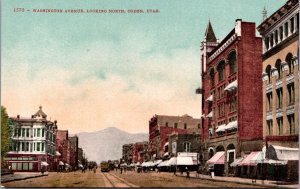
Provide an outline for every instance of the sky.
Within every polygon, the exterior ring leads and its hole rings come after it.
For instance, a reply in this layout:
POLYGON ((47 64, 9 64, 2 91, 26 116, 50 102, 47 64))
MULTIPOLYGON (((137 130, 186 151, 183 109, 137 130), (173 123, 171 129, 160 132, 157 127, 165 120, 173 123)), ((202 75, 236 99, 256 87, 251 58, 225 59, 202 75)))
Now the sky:
POLYGON ((286 2, 286 0, 165 0, 65 0, 55 1, 33 0, 2 0, 1 23, 1 104, 6 107, 9 116, 29 117, 38 111, 38 106, 42 106, 49 119, 58 121, 58 128, 63 130, 68 129, 69 133, 90 132, 101 130, 108 127, 116 127, 131 133, 148 132, 148 125, 150 118, 156 114, 161 115, 182 115, 187 114, 200 119, 201 111, 200 95, 195 94, 195 89, 200 86, 200 44, 204 37, 205 30, 210 19, 217 38, 221 40, 234 28, 235 20, 239 18, 259 25, 262 20, 262 10, 265 5, 269 16, 286 2), (125 10, 125 13, 38 13, 32 9, 60 9, 64 10, 79 9, 125 10), (144 13, 127 13, 126 10, 143 9, 144 13), (147 13, 147 9, 159 10, 159 13, 147 13), (18 8, 24 8, 25 12, 18 12, 18 8))

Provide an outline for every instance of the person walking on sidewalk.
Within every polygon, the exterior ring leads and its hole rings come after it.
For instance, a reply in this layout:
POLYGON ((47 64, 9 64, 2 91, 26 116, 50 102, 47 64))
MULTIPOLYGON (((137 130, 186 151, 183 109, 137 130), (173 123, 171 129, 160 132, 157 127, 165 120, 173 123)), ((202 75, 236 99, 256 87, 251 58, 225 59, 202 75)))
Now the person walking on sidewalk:
POLYGON ((188 167, 185 167, 187 176, 187 177, 185 178, 190 179, 190 173, 188 167))

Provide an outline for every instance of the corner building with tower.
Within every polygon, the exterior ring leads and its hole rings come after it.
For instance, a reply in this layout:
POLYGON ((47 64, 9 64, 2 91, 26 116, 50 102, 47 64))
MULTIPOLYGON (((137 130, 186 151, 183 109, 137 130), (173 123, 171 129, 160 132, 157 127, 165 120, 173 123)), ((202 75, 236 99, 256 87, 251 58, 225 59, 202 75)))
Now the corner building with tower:
POLYGON ((261 38, 256 36, 256 30, 255 23, 245 22, 240 19, 237 19, 234 27, 222 41, 218 42, 213 30, 211 23, 209 21, 205 34, 204 41, 201 42, 201 72, 202 80, 201 85, 197 92, 202 94, 202 136, 204 147, 201 149, 200 162, 206 162, 219 152, 222 152, 224 160, 219 169, 220 174, 227 175, 234 171, 229 165, 237 158, 254 151, 260 151, 263 146, 262 109, 262 88, 261 71, 262 59, 261 55, 262 49, 262 42, 261 38))

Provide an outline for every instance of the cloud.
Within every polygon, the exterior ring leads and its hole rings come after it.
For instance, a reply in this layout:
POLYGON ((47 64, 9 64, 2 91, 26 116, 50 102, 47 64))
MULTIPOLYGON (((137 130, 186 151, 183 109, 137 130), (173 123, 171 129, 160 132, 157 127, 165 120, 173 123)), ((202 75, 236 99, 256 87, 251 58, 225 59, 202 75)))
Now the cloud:
POLYGON ((45 112, 52 120, 56 119, 60 129, 68 129, 72 133, 84 131, 94 131, 113 126, 131 132, 148 132, 148 120, 155 114, 174 115, 182 115, 186 113, 196 117, 200 117, 200 97, 193 93, 199 82, 199 53, 192 48, 186 49, 171 49, 168 54, 156 53, 149 53, 155 46, 155 36, 148 35, 148 38, 144 38, 142 33, 137 32, 122 39, 117 45, 115 41, 100 41, 88 44, 83 44, 81 48, 77 48, 65 55, 62 44, 58 41, 53 41, 47 46, 48 50, 40 51, 47 54, 38 61, 39 52, 33 52, 25 43, 21 43, 4 55, 2 87, 2 104, 7 107, 10 117, 19 114, 23 116, 29 116, 37 111, 39 105, 42 105, 45 112))

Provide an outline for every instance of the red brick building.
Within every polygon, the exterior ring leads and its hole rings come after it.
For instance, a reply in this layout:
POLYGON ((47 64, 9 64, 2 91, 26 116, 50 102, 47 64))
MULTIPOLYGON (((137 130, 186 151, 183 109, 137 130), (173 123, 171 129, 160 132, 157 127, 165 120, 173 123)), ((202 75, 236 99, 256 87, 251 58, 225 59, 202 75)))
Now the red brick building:
POLYGON ((180 134, 193 133, 200 134, 201 129, 200 119, 196 119, 186 114, 182 116, 172 116, 160 115, 156 115, 151 118, 149 122, 149 146, 148 150, 151 157, 151 159, 159 158, 160 159, 165 156, 169 157, 168 150, 169 142, 168 144, 169 135, 176 133, 180 134))
POLYGON ((70 155, 69 156, 69 163, 72 167, 73 169, 77 169, 78 167, 78 138, 76 135, 68 138, 69 142, 69 146, 68 147, 70 155))
POLYGON ((43 111, 41 105, 38 111, 30 117, 21 117, 18 115, 15 117, 9 117, 12 121, 12 125, 10 125, 12 129, 12 137, 11 135, 12 142, 10 147, 10 151, 6 155, 5 159, 13 171, 20 172, 40 172, 43 167, 45 171, 50 171, 55 170, 56 148, 55 144, 57 128, 57 121, 53 122, 47 119, 47 115, 43 111))
POLYGON ((202 94, 202 111, 203 125, 202 129, 204 146, 201 158, 207 161, 211 157, 218 151, 225 151, 225 174, 228 174, 228 165, 241 155, 250 153, 252 151, 258 151, 262 149, 262 94, 261 90, 262 86, 261 75, 262 60, 261 56, 262 50, 262 39, 256 36, 256 32, 255 23, 245 22, 240 19, 237 19, 234 27, 221 42, 217 42, 210 21, 205 34, 205 39, 201 45, 202 83, 200 90, 202 94))
POLYGON ((60 154, 59 158, 58 156, 58 161, 57 161, 59 165, 64 165, 65 163, 70 164, 70 160, 69 162, 70 157, 69 157, 70 155, 68 147, 69 143, 68 138, 69 138, 68 134, 68 130, 58 130, 57 133, 56 144, 56 148, 57 150, 60 154))
MULTIPOLYGON (((142 142, 138 142, 133 144, 132 147, 132 162, 135 163, 139 162, 141 163, 148 160, 147 157, 148 142, 146 141, 142 142)), ((126 163, 128 163, 127 161, 126 163)))

